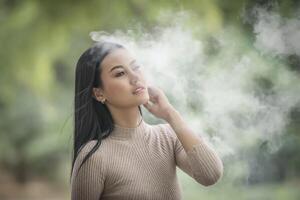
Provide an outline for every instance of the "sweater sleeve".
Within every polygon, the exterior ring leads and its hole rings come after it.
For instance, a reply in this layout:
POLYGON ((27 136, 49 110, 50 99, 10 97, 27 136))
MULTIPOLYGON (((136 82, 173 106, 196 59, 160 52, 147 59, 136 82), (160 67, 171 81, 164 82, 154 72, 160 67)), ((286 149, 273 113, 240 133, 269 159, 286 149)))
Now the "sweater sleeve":
POLYGON ((102 161, 97 151, 90 156, 82 166, 78 172, 78 169, 82 161, 89 151, 91 150, 95 143, 90 141, 82 150, 77 157, 75 162, 71 179, 71 200, 99 200, 101 196, 104 187, 105 173, 104 166, 102 161))
POLYGON ((222 177, 223 173, 223 165, 221 160, 214 149, 209 146, 202 138, 201 140, 202 142, 193 146, 192 149, 187 152, 184 149, 175 132, 169 124, 166 124, 167 131, 171 136, 173 141, 174 147, 175 161, 177 166, 186 173, 193 178, 199 183, 205 186, 211 185, 215 183, 222 177))

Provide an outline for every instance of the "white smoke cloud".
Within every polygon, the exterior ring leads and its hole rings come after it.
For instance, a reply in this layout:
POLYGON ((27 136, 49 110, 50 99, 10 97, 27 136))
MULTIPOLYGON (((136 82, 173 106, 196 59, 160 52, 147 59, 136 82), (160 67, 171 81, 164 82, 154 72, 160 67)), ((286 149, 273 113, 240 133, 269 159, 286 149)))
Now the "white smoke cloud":
MULTIPOLYGON (((118 31, 112 34, 101 32, 91 32, 91 38, 96 41, 106 40, 121 43, 134 53, 143 65, 149 83, 158 86, 164 90, 169 97, 174 107, 181 112, 184 117, 197 133, 209 139, 223 156, 229 155, 260 141, 278 142, 273 139, 282 134, 288 120, 288 113, 300 100, 300 78, 288 70, 286 66, 281 63, 266 59, 251 47, 246 45, 247 38, 234 28, 225 29, 215 38, 219 48, 214 55, 208 55, 204 50, 205 46, 203 39, 196 38, 191 30, 185 27, 182 18, 180 22, 168 27, 158 28, 154 34, 142 34, 139 38, 135 37, 132 30, 125 32, 118 31), (267 94, 262 89, 264 84, 268 85, 267 94)), ((299 19, 284 20, 283 25, 280 17, 274 14, 268 15, 264 12, 260 12, 258 21, 255 25, 255 32, 257 36, 256 47, 266 51, 271 51, 277 54, 290 54, 295 53, 299 56, 299 19)), ((275 150, 280 147, 277 142, 273 149, 275 150)))
POLYGON ((285 18, 281 16, 277 13, 270 11, 268 11, 262 8, 257 8, 255 9, 257 16, 257 21, 254 25, 254 31, 256 35, 256 39, 255 46, 260 49, 265 53, 269 53, 277 55, 281 55, 285 56, 294 54, 300 56, 300 14, 299 14, 293 18, 285 18))

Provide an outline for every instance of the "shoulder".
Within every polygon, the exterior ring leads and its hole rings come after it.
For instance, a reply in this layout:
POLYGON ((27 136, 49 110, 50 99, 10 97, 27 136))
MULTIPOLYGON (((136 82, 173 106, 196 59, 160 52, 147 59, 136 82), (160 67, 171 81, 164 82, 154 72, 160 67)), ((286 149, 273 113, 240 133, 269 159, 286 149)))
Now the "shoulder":
POLYGON ((167 140, 173 142, 175 141, 177 137, 176 134, 170 124, 166 123, 160 123, 162 124, 158 124, 154 126, 153 127, 154 132, 156 132, 156 134, 160 137, 162 137, 167 140))
POLYGON ((99 149, 101 149, 101 144, 98 149, 97 149, 93 152, 91 152, 96 145, 98 141, 94 140, 90 141, 83 146, 79 152, 75 160, 72 172, 72 182, 80 182, 83 180, 94 180, 94 177, 99 177, 99 178, 104 180, 106 172, 106 165, 105 158, 99 153, 99 149), (90 151, 91 153, 90 155, 87 159, 87 157, 90 151))
POLYGON ((168 123, 161 123, 163 124, 159 124, 157 125, 162 133, 165 134, 166 134, 172 137, 176 136, 174 131, 170 124, 168 123))
MULTIPOLYGON (((88 142, 81 147, 79 153, 78 152, 78 157, 82 157, 86 155, 96 146, 97 142, 97 140, 92 140, 88 142)), ((97 149, 97 151, 95 153, 99 151, 99 149, 97 149)))
POLYGON ((103 157, 101 153, 101 149, 102 143, 104 141, 101 141, 100 147, 96 148, 97 142, 97 140, 93 140, 86 143, 86 144, 82 146, 77 156, 75 163, 75 165, 80 165, 88 154, 90 153, 90 157, 86 160, 86 164, 102 163, 104 162, 99 162, 100 160, 103 161, 103 157), (95 150, 92 149, 95 147, 95 150))

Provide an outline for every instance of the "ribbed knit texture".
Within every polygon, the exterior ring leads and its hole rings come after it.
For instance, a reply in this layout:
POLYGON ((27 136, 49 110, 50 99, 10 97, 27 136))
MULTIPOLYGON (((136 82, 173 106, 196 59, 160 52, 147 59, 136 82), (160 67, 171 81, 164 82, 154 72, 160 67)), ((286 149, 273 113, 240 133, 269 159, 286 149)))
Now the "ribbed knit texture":
POLYGON ((76 159, 71 180, 71 199, 74 200, 172 200, 177 200, 181 199, 181 187, 178 181, 176 171, 176 165, 199 183, 203 185, 209 185, 213 184, 222 176, 223 170, 222 162, 214 150, 204 142, 193 146, 192 150, 186 152, 178 139, 176 134, 169 124, 149 125, 143 119, 137 128, 128 128, 115 125, 115 128, 111 135, 102 141, 100 146, 96 152, 83 164, 77 176, 78 168, 84 157, 91 149, 95 145, 96 141, 91 141, 85 146, 76 159))

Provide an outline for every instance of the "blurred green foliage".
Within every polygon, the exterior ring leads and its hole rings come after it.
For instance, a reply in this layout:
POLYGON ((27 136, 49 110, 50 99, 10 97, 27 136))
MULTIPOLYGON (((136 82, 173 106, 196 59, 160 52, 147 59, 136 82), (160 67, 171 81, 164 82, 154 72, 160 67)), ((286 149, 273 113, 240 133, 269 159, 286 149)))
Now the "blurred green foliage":
MULTIPOLYGON (((101 30, 111 32, 117 29, 122 30, 135 29, 138 25, 150 33, 155 26, 169 23, 157 17, 160 12, 164 10, 170 12, 189 11, 195 14, 188 25, 192 28, 200 21, 206 31, 207 53, 218 51, 210 35, 215 34, 222 30, 224 26, 233 25, 239 28, 243 34, 247 35, 250 42, 253 38, 251 26, 244 23, 240 16, 244 9, 257 5, 268 6, 275 1, 249 0, 239 0, 234 1, 216 0, 165 1, 127 0, 120 1, 100 0, 81 1, 77 0, 0 0, 0 40, 1 44, 0 57, 0 126, 0 165, 1 169, 13 175, 18 182, 26 183, 31 177, 43 176, 49 180, 61 180, 62 168, 67 181, 69 173, 65 163, 70 163, 71 147, 74 72, 76 62, 81 52, 87 48, 92 42, 88 36, 90 31, 101 30)), ((282 181, 289 177, 299 177, 300 157, 299 159, 300 145, 299 127, 300 113, 299 108, 295 108, 290 115, 290 123, 286 130, 287 134, 282 149, 270 157, 264 156, 264 144, 253 148, 251 158, 257 162, 264 163, 263 166, 272 166, 273 171, 266 169, 256 168, 251 171, 254 177, 264 174, 262 179, 247 180, 251 183, 282 181)), ((278 12, 287 17, 299 6, 298 0, 277 0, 279 7, 278 12)), ((296 55, 287 60, 294 72, 299 74, 299 59, 296 55)), ((259 84, 267 91, 271 84, 266 80, 260 80, 259 84)), ((222 199, 222 193, 212 197, 205 196, 206 199, 222 199)), ((282 195, 280 186, 274 186, 278 196, 282 195)), ((236 196, 237 189, 233 187, 229 189, 236 196)), ((187 199, 199 199, 192 198, 190 194, 186 194, 187 199)), ((241 196, 244 191, 240 191, 241 196)))

